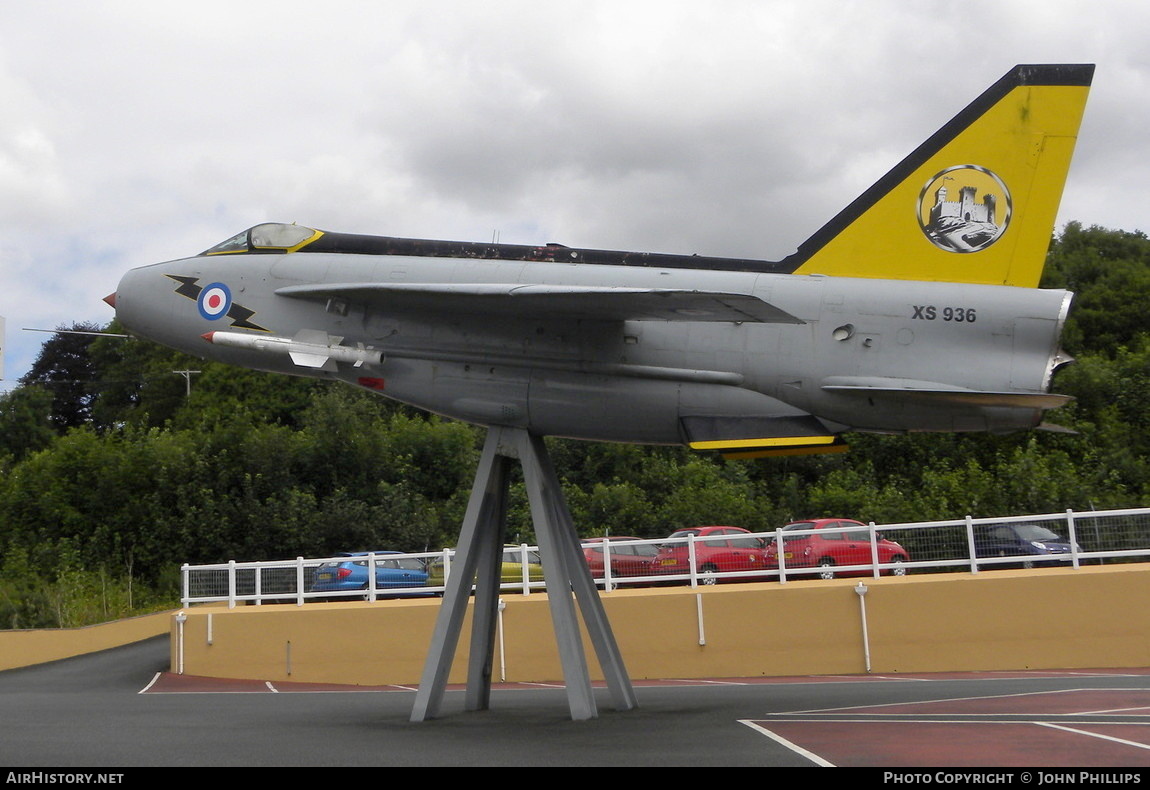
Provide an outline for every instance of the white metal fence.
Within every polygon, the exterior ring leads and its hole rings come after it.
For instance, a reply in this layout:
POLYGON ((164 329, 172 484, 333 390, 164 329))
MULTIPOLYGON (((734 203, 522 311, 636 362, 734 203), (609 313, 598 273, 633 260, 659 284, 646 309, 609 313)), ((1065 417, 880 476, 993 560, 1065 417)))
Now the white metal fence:
MULTIPOLYGON (((770 532, 754 533, 728 528, 729 533, 637 540, 618 538, 584 539, 583 550, 597 583, 605 590, 634 586, 776 580, 781 583, 799 579, 953 572, 978 573, 999 568, 1025 568, 1055 565, 1077 568, 1086 564, 1143 561, 1150 556, 1150 508, 1005 517, 875 525, 833 519, 793 525, 770 532)), ((360 599, 369 600, 441 595, 451 572, 454 549, 420 553, 374 552, 315 559, 183 565, 183 604, 222 602, 230 604, 304 603, 316 600, 360 599)), ((525 545, 504 548, 501 587, 507 592, 530 594, 546 588, 537 548, 525 545)))

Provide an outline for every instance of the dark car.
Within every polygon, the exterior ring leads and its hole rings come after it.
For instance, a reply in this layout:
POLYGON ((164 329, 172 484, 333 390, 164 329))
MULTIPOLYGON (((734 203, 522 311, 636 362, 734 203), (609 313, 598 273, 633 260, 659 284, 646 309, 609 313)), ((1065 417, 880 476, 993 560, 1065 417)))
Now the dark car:
POLYGON ((989 568, 1030 568, 1039 563, 1067 562, 1071 560, 1072 547, 1070 541, 1044 526, 1030 523, 1012 523, 1007 524, 975 525, 974 530, 975 551, 977 558, 1014 557, 1024 558, 1019 562, 994 563, 983 566, 989 568))
POLYGON ((370 554, 375 554, 375 587, 378 597, 403 597, 430 594, 418 589, 426 586, 428 575, 424 564, 420 559, 404 555, 397 551, 378 551, 374 552, 348 552, 335 554, 336 559, 319 565, 313 572, 311 592, 349 592, 368 591, 370 578, 368 568, 370 554))
MULTIPOLYGON (((873 557, 868 528, 860 522, 848 519, 825 518, 790 523, 782 528, 783 564, 788 571, 794 569, 818 568, 817 577, 826 579, 842 576, 871 576, 871 570, 837 571, 836 566, 872 565, 873 557)), ((907 569, 900 565, 908 561, 908 552, 899 543, 876 536, 878 563, 896 563, 896 567, 882 571, 890 575, 905 575, 907 569)), ((767 549, 768 567, 775 569, 779 567, 777 542, 771 542, 767 549)))
POLYGON ((714 574, 726 572, 751 571, 767 568, 765 542, 745 529, 731 526, 705 526, 676 530, 667 539, 675 541, 660 545, 655 561, 655 571, 659 574, 686 574, 690 572, 689 544, 685 539, 694 536, 696 568, 700 583, 710 585, 719 581, 714 574))
POLYGON ((594 578, 604 579, 606 566, 609 562, 611 578, 626 577, 644 577, 657 573, 656 557, 658 553, 658 547, 650 543, 635 543, 643 539, 633 537, 614 536, 582 539, 584 554, 594 578))

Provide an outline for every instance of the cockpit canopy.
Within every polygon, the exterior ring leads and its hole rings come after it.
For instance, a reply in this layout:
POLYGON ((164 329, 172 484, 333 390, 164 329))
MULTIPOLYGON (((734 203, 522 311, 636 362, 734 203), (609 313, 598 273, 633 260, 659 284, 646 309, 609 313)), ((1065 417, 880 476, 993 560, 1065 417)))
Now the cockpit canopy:
POLYGON ((688 255, 641 253, 573 248, 558 244, 528 245, 402 238, 323 231, 295 224, 263 223, 242 232, 199 254, 208 256, 246 254, 279 254, 301 252, 321 254, 364 255, 385 255, 413 257, 459 258, 530 262, 585 263, 589 264, 787 273, 793 268, 787 260, 776 262, 688 255))
POLYGON ((321 231, 293 224, 275 223, 263 223, 242 232, 204 251, 203 255, 211 255, 260 252, 279 253, 295 251, 323 235, 321 231))

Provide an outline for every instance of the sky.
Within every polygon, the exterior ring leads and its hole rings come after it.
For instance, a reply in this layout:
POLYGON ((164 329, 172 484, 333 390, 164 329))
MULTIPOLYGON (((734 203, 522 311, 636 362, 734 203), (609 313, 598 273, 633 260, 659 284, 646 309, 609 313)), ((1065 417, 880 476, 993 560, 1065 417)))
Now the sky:
POLYGON ((48 335, 25 330, 111 321, 113 311, 101 301, 129 268, 192 255, 260 221, 292 222, 333 231, 383 235, 779 259, 801 242, 1017 63, 1096 63, 1096 73, 1058 221, 1148 231, 1146 187, 1150 184, 1150 4, 1142 0, 967 0, 961 3, 930 0, 395 0, 377 2, 278 0, 101 0, 0 0, 0 315, 6 319, 2 393, 27 372, 48 335))

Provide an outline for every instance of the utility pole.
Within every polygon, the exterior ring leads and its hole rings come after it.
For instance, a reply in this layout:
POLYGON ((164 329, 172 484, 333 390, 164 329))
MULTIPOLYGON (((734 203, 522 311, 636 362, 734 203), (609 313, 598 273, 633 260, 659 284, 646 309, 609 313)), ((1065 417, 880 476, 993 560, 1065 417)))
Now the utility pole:
POLYGON ((196 370, 177 370, 172 372, 183 376, 186 381, 186 397, 190 397, 190 389, 191 375, 200 373, 202 371, 196 370))

